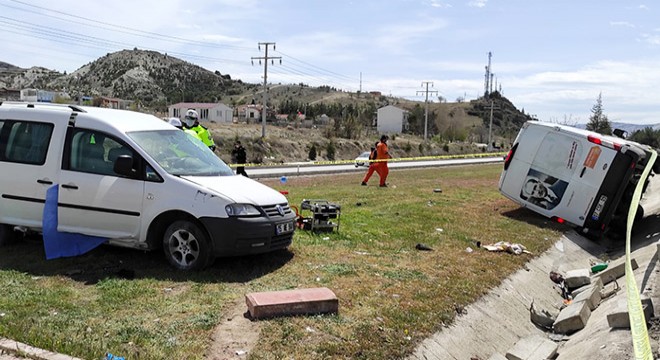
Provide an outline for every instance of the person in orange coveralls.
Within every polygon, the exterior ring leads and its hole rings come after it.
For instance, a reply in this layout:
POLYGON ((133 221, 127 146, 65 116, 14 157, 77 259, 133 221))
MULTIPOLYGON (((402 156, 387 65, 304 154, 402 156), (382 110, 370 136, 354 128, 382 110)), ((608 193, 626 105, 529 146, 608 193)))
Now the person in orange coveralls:
POLYGON ((377 154, 377 159, 375 171, 379 174, 380 180, 379 187, 387 187, 386 181, 389 171, 387 160, 391 158, 390 153, 389 155, 388 147, 386 143, 389 138, 387 135, 382 135, 379 143, 376 150, 377 154))
POLYGON ((374 147, 371 148, 371 152, 369 156, 369 161, 370 159, 368 170, 361 184, 362 186, 366 186, 370 178, 373 174, 375 170, 375 166, 376 164, 377 163, 372 160, 376 160, 377 155, 376 151, 377 145, 378 147, 379 142, 376 142, 374 146, 374 147))
MULTIPOLYGON (((387 140, 390 138, 386 135, 380 136, 380 141, 376 147, 376 159, 377 161, 373 163, 374 169, 378 174, 380 178, 380 187, 387 187, 387 174, 389 174, 390 170, 387 166, 387 160, 392 158, 387 148, 387 140)), ((365 176, 365 178, 362 182, 362 185, 367 185, 367 181, 369 178, 365 176)), ((374 172, 370 170, 367 174, 369 177, 374 172)))

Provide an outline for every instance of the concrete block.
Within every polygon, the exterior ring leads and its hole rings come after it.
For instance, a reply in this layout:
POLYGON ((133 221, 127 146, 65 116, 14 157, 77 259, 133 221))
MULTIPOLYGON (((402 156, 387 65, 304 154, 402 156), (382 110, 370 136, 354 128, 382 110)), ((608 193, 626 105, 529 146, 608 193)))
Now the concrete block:
POLYGON ((574 302, 569 305, 563 309, 562 309, 554 323, 553 326, 554 331, 561 334, 568 334, 584 328, 588 320, 591 315, 591 311, 586 301, 574 302))
POLYGON ((599 278, 596 282, 590 285, 585 287, 580 293, 574 296, 573 301, 575 302, 586 301, 589 308, 592 312, 600 304, 601 298, 601 291, 603 287, 602 280, 599 278))
MULTIPOLYGON (((630 324, 627 299, 623 299, 618 302, 616 308, 613 312, 607 315, 608 325, 612 328, 630 328, 630 324)), ((642 307, 646 321, 648 322, 651 317, 653 317, 653 307, 652 300, 647 297, 642 297, 641 300, 642 307)))
MULTIPOLYGON (((595 277, 598 277, 602 279, 604 285, 605 285, 625 275, 625 261, 615 266, 610 265, 608 268, 595 275, 595 277)), ((637 269, 638 265, 635 259, 631 257, 631 266, 633 270, 637 269)))
POLYGON ((504 356, 498 353, 492 355, 486 360, 506 360, 508 359, 504 356))
POLYGON ((590 284, 591 280, 590 276, 589 269, 577 269, 575 270, 571 270, 567 272, 564 278, 564 283, 569 289, 573 289, 578 288, 584 285, 590 284))
POLYGON ((256 319, 280 316, 309 314, 328 313, 334 313, 338 312, 338 300, 335 294, 329 288, 312 288, 308 289, 301 289, 280 291, 251 293, 246 295, 246 302, 251 317, 256 319))
POLYGON ((517 342, 512 349, 509 350, 506 355, 506 359, 511 360, 528 360, 549 359, 554 357, 557 353, 558 345, 554 342, 544 337, 537 335, 533 335, 522 339, 517 342))
POLYGON ((574 298, 584 291, 589 290, 592 286, 596 286, 599 290, 599 291, 603 289, 604 285, 602 281, 602 279, 592 277, 591 282, 590 284, 582 286, 582 287, 576 289, 572 289, 571 294, 574 298))

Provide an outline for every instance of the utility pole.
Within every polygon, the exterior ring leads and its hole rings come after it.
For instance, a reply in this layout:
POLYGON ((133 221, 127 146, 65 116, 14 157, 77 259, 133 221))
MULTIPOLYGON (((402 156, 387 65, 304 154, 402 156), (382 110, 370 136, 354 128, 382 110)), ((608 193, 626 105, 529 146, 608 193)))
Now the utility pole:
POLYGON ((417 95, 419 95, 419 93, 424 93, 426 94, 425 105, 425 114, 424 133, 424 138, 425 142, 427 140, 428 128, 428 101, 429 93, 438 93, 438 91, 435 91, 429 90, 429 83, 433 88, 433 82, 425 81, 426 82, 422 82, 422 87, 426 86, 426 90, 424 91, 417 91, 417 95))
POLYGON ((265 55, 262 57, 253 57, 251 58, 253 66, 255 59, 259 60, 259 64, 261 64, 261 60, 264 60, 264 70, 263 97, 262 122, 262 138, 265 138, 265 129, 267 113, 267 102, 268 98, 267 91, 267 68, 268 60, 271 60, 272 64, 274 65, 273 59, 279 59, 281 65, 281 57, 268 57, 268 49, 271 44, 274 51, 276 48, 275 42, 261 42, 257 44, 259 50, 262 45, 265 46, 265 55))
POLYGON ((494 103, 492 99, 491 98, 490 117, 489 126, 488 145, 487 147, 488 151, 492 151, 493 150, 491 137, 492 131, 492 127, 493 111, 494 103))
POLYGON ((360 72, 360 84, 359 89, 358 96, 359 98, 359 95, 362 91, 362 72, 360 72))

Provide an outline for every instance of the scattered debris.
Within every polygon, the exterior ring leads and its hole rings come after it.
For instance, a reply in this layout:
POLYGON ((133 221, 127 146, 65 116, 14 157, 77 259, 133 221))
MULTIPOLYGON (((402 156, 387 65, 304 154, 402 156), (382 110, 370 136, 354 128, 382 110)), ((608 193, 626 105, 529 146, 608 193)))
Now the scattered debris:
POLYGON ((507 242, 503 242, 501 241, 494 244, 486 245, 482 245, 482 247, 490 251, 499 252, 503 251, 517 255, 524 253, 531 254, 531 252, 527 251, 523 245, 515 243, 514 244, 507 242))
POLYGON ((441 228, 436 228, 436 231, 442 233, 443 231, 443 229, 441 228))
POLYGON ((432 200, 428 200, 427 205, 427 206, 431 207, 434 206, 434 202, 432 200))
POLYGON ((565 280, 563 276, 557 272, 551 271, 549 276, 552 281, 556 284, 564 300, 568 300, 572 299, 572 295, 565 283, 565 280))
POLYGON ((594 274, 604 270, 607 269, 608 265, 607 263, 598 263, 591 266, 591 272, 594 274))
POLYGON ((465 251, 468 253, 472 253, 474 251, 471 247, 467 247, 465 251))
POLYGON ((425 244, 419 243, 414 247, 418 250, 427 251, 433 251, 433 249, 427 245, 425 244))
POLYGON ((530 312, 530 320, 536 325, 546 330, 551 330, 557 316, 554 316, 544 309, 536 310, 534 306, 534 300, 532 300, 529 310, 530 312))
POLYGON ((610 290, 602 289, 600 293, 601 297, 601 301, 606 299, 617 294, 620 289, 620 287, 618 283, 615 278, 614 283, 614 287, 610 290))
POLYGON ((241 356, 246 354, 247 352, 243 350, 238 350, 234 353, 238 356, 241 356))
POLYGON ((442 191, 442 189, 438 188, 437 188, 432 191, 436 193, 441 193, 442 191))

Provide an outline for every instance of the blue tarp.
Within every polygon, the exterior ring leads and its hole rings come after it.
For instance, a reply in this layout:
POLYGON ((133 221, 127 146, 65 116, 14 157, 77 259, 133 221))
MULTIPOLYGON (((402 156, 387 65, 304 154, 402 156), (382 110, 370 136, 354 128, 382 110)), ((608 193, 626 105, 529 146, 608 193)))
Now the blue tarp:
POLYGON ((74 233, 57 232, 58 220, 58 192, 59 186, 56 184, 47 190, 43 215, 43 236, 46 258, 47 260, 63 257, 71 257, 83 254, 97 247, 109 239, 74 233))

